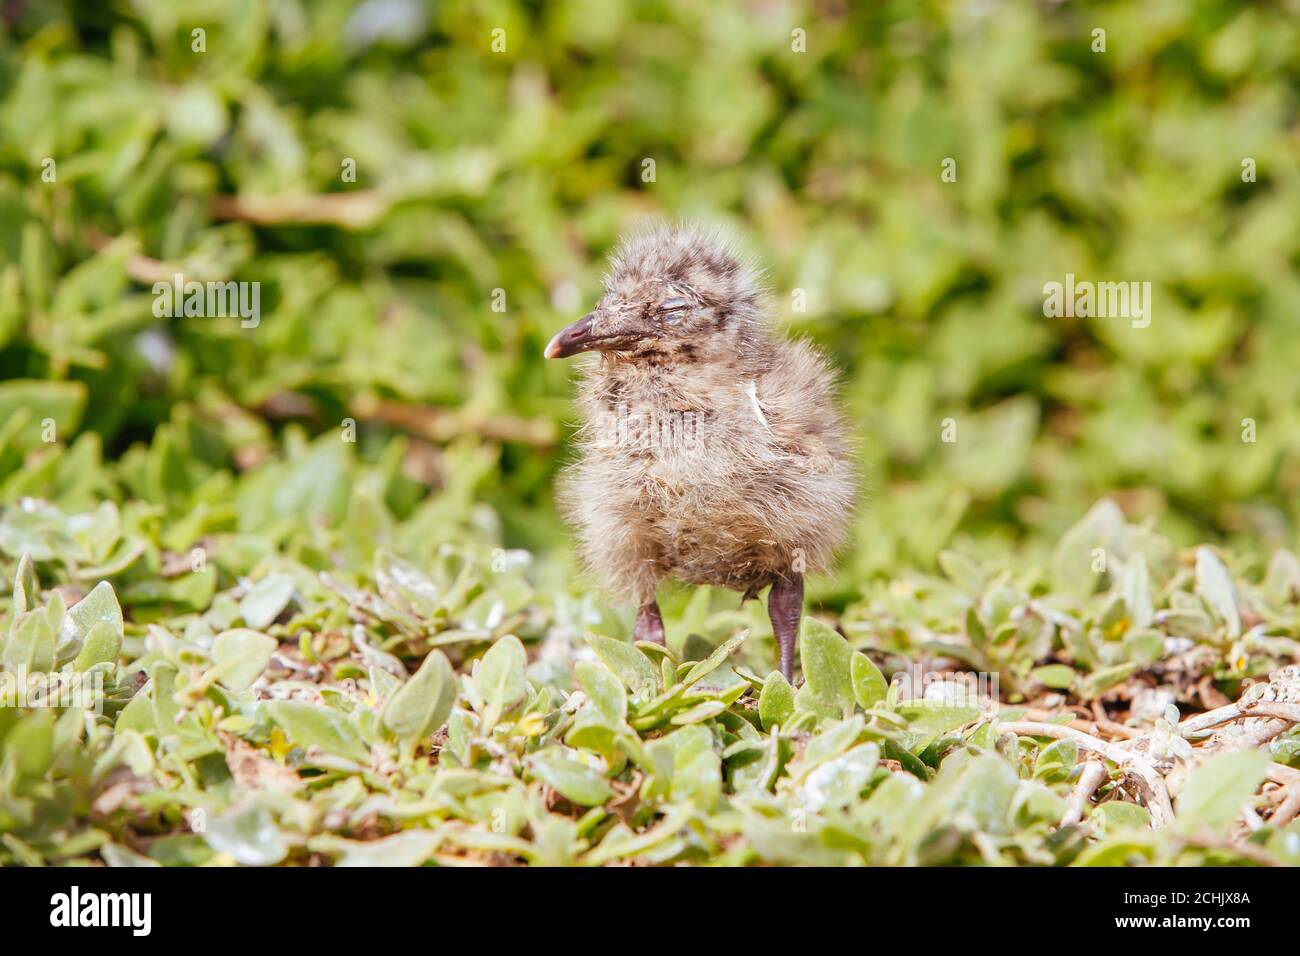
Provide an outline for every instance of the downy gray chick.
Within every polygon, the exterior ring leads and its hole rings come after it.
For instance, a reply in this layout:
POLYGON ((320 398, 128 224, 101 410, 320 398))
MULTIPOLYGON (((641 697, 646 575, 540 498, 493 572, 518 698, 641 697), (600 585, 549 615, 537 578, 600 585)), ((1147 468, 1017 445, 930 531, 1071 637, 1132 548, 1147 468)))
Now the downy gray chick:
POLYGON ((656 598, 657 585, 666 578, 733 589, 751 597, 770 585, 768 606, 784 676, 790 680, 803 600, 803 573, 824 569, 845 537, 855 495, 855 477, 843 423, 832 398, 832 375, 823 359, 806 343, 781 339, 766 322, 758 273, 716 236, 688 228, 666 228, 626 240, 614 256, 596 309, 557 334, 544 351, 548 359, 595 351, 598 357, 583 369, 578 459, 561 483, 561 502, 579 534, 581 554, 591 569, 639 607, 634 638, 663 643, 664 629, 656 598))

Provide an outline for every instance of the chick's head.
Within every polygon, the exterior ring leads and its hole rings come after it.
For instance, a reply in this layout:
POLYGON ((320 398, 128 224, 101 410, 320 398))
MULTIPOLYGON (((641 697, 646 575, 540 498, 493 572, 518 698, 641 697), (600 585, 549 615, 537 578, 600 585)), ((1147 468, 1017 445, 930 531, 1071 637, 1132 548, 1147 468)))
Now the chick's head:
POLYGON ((755 329, 761 314, 761 286, 756 271, 715 235, 690 228, 663 229, 626 240, 612 257, 603 292, 594 310, 558 333, 546 348, 547 358, 565 357, 588 351, 602 351, 627 360, 680 356, 685 358, 742 350, 755 329))

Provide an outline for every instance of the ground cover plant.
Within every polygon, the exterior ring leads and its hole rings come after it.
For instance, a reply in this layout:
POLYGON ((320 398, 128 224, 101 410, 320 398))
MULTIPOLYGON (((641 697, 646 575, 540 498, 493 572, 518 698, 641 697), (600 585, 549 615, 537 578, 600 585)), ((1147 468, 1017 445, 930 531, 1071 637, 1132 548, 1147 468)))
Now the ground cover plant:
POLYGON ((0 864, 576 864, 1292 864, 1300 862, 1300 539, 1300 334, 1297 330, 1297 21, 1279 4, 932 5, 615 3, 443 5, 232 2, 4 3, 0 18, 0 694, 0 864), (772 631, 759 604, 698 588, 664 594, 668 648, 631 643, 631 618, 577 568, 552 492, 574 422, 568 371, 541 361, 547 335, 589 308, 606 250, 635 222, 676 215, 727 223, 768 267, 774 319, 834 356, 860 448, 864 494, 851 545, 832 575, 811 582, 794 685, 773 674, 772 631), (1151 282, 1150 319, 1045 314, 1044 287, 1067 278, 1151 282), (257 316, 190 314, 159 303, 175 277, 258 284, 257 316), (90 709, 17 695, 23 677, 96 689, 90 709))

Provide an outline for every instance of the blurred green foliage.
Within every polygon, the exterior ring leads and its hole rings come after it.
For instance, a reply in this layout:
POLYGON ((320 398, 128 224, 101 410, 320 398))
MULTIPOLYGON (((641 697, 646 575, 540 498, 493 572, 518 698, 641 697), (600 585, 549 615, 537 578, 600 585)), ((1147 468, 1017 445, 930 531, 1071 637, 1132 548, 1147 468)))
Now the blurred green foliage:
MULTIPOLYGON (((356 416, 364 456, 379 457, 399 424, 435 446, 415 480, 438 485, 437 447, 460 438, 494 459, 472 491, 500 513, 511 543, 550 549, 565 540, 551 514, 550 479, 564 452, 548 441, 570 424, 568 369, 542 363, 540 345, 597 295, 603 256, 622 232, 649 217, 690 217, 729 223, 770 268, 774 315, 790 332, 818 339, 840 365, 868 476, 867 504, 843 582, 905 562, 929 564, 954 534, 1060 533, 1101 493, 1117 494, 1130 515, 1155 516, 1183 544, 1215 532, 1292 544, 1300 485, 1300 326, 1297 322, 1300 184, 1294 139, 1300 24, 1281 3, 958 4, 630 3, 215 2, 14 3, 0 47, 0 361, 6 429, 0 472, 15 474, 50 416, 64 445, 93 433, 110 459, 167 443, 184 450, 186 480, 166 504, 175 509, 212 474, 265 457, 288 420, 323 433, 356 416), (202 280, 262 281, 262 324, 153 316, 151 282, 178 272, 202 280), (1151 281, 1154 320, 1143 330, 1122 319, 1044 318, 1042 286, 1070 274, 1093 281, 1151 281), (1242 182, 1242 159, 1255 160, 1258 181, 1242 182), (438 417, 402 413, 425 404, 448 410, 438 417), (956 182, 940 179, 944 158, 956 160, 956 182), (954 419, 957 441, 940 441, 944 418, 954 419), (1106 29, 1106 52, 1093 52, 1095 27, 1106 29), (493 289, 504 289, 506 312, 492 311, 493 289), (655 160, 655 182, 642 182, 643 160, 655 160), (1254 419, 1256 442, 1242 442, 1245 418, 1254 419)), ((112 471, 81 488, 84 503, 124 484, 112 471)))

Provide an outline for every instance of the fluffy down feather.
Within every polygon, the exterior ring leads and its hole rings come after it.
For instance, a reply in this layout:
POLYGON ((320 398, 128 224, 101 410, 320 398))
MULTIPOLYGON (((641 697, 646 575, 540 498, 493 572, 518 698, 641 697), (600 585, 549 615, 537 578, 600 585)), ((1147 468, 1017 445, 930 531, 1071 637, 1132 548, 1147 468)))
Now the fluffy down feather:
POLYGON ((619 350, 600 351, 583 369, 578 459, 561 480, 561 501, 577 530, 585 563, 615 591, 640 603, 652 600, 658 583, 670 576, 692 584, 720 586, 754 594, 786 573, 823 570, 845 538, 857 485, 844 425, 834 403, 832 375, 825 361, 806 343, 781 339, 765 320, 760 275, 715 235, 692 229, 664 229, 628 240, 615 255, 596 314, 611 323, 650 314, 654 302, 681 295, 693 303, 688 314, 653 326, 654 332, 619 350))

